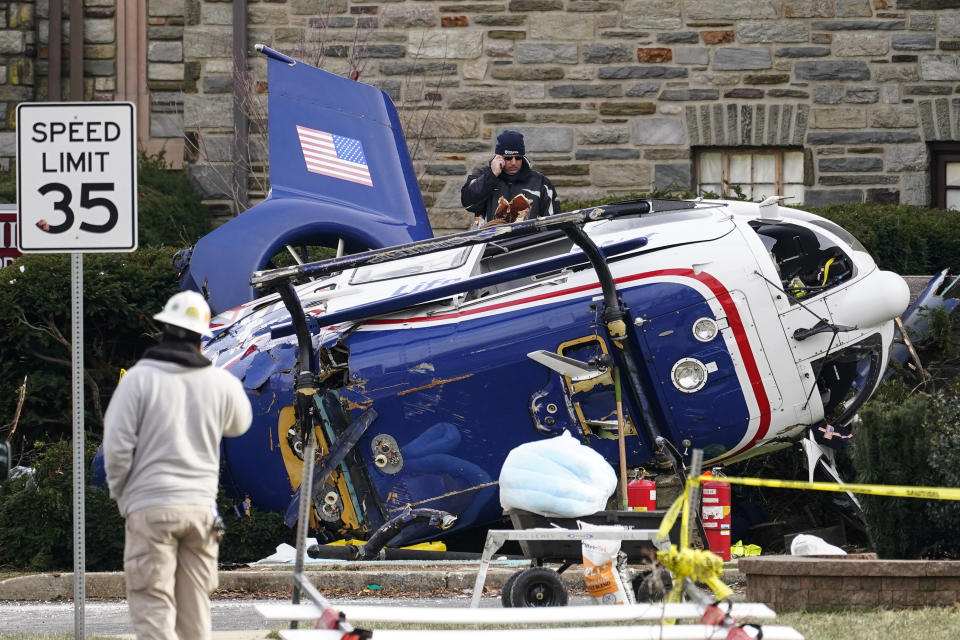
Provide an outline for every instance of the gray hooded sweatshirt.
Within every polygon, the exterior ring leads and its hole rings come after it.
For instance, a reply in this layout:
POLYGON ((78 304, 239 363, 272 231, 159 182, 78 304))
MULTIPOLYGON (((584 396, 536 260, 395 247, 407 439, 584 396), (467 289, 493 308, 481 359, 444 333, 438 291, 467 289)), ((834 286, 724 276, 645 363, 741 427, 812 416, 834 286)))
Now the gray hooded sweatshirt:
POLYGON ((132 511, 159 505, 197 505, 215 507, 219 475, 220 441, 222 437, 240 436, 248 430, 252 419, 251 406, 240 381, 227 371, 213 366, 191 366, 145 357, 136 363, 121 380, 106 411, 103 448, 107 481, 111 498, 116 500, 124 518, 132 511))

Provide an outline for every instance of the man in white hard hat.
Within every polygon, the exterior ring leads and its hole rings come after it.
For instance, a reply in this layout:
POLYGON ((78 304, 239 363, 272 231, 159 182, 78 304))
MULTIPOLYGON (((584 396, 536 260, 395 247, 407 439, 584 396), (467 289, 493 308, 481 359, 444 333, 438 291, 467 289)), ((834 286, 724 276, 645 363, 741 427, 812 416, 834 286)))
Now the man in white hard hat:
POLYGON ((210 309, 200 293, 189 291, 175 294, 154 318, 164 326, 160 343, 146 350, 143 356, 121 379, 106 411, 103 447, 107 485, 125 520, 124 568, 129 607, 137 639, 203 640, 211 637, 209 594, 216 588, 218 547, 222 524, 216 512, 220 439, 244 434, 253 420, 251 406, 240 381, 226 371, 213 366, 200 352, 201 336, 210 336, 210 309))

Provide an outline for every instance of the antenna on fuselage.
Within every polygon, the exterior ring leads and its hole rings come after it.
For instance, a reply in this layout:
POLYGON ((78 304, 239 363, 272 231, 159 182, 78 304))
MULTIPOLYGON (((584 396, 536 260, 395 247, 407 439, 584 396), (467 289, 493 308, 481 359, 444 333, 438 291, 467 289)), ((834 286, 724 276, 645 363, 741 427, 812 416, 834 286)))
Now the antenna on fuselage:
POLYGON ((783 220, 782 216, 779 211, 779 202, 790 196, 775 195, 768 197, 758 205, 759 215, 759 220, 765 222, 777 222, 783 220))

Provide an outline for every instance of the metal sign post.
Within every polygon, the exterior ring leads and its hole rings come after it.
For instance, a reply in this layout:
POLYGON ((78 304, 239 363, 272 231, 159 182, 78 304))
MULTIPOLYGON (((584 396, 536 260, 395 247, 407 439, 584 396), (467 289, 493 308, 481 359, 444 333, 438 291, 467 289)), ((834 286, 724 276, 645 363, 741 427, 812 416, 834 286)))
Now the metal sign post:
POLYGON ((131 252, 137 248, 137 182, 135 109, 133 103, 23 103, 17 106, 17 237, 19 250, 24 253, 71 253, 72 380, 74 568, 75 638, 84 638, 85 570, 85 490, 84 471, 83 252, 131 252))
POLYGON ((71 262, 72 373, 73 413, 72 427, 73 443, 73 511, 74 533, 74 582, 75 638, 84 638, 85 572, 85 527, 84 428, 83 363, 83 257, 81 253, 72 253, 71 262))

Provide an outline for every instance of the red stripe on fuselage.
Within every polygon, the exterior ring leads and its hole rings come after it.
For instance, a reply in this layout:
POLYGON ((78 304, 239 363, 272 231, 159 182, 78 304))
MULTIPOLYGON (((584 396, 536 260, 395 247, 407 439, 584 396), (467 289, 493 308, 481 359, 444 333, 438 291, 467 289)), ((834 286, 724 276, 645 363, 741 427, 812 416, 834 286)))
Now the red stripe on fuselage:
MULTIPOLYGON (((690 269, 664 269, 615 278, 615 283, 620 284, 657 277, 669 276, 690 278, 696 280, 708 288, 714 295, 725 312, 743 361, 760 414, 760 421, 755 434, 751 440, 739 449, 724 455, 720 459, 730 458, 751 448, 757 440, 764 437, 769 429, 772 411, 751 346, 735 304, 725 286, 714 277, 704 272, 697 273, 690 269), (767 413, 762 412, 761 407, 767 407, 767 413)), ((370 319, 363 324, 369 325, 392 325, 464 318, 469 316, 588 291, 601 288, 599 282, 561 290, 451 313, 399 319, 395 318, 370 319)))

